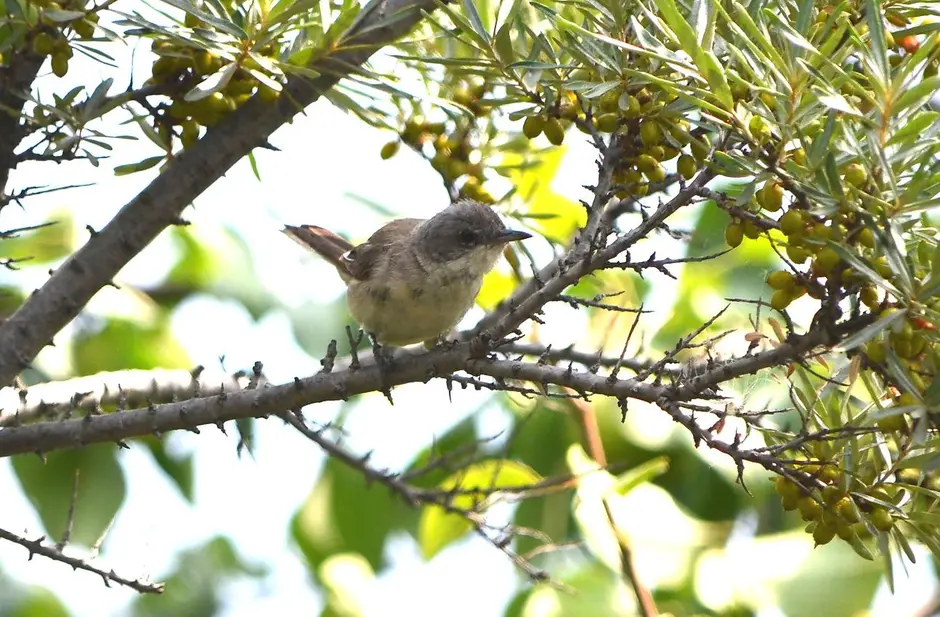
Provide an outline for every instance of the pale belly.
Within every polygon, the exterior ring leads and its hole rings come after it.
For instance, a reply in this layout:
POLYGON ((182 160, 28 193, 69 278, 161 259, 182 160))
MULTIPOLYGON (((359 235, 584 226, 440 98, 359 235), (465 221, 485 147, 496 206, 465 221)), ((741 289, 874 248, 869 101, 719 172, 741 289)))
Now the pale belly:
POLYGON ((459 281, 451 278, 437 281, 425 280, 416 285, 400 284, 391 284, 387 281, 351 282, 348 287, 347 298, 351 314, 364 330, 375 335, 381 343, 394 346, 401 346, 435 339, 441 335, 449 333, 472 306, 480 287, 481 280, 459 281))

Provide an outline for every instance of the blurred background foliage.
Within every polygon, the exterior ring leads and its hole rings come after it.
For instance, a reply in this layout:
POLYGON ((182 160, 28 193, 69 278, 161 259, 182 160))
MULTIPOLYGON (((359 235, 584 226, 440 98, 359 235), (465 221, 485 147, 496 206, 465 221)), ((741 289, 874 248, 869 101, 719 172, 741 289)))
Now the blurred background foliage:
MULTIPOLYGON (((841 542, 815 549, 797 512, 783 512, 766 474, 750 469, 744 475, 750 495, 736 483, 736 469, 725 459, 695 448, 689 437, 649 405, 633 404, 623 423, 616 402, 597 398, 593 404, 608 461, 625 470, 563 492, 550 492, 493 515, 537 531, 561 547, 533 559, 576 593, 518 580, 503 614, 527 617, 634 614, 632 591, 606 559, 617 546, 599 530, 610 529, 597 497, 606 485, 619 488, 615 512, 633 547, 641 577, 651 586, 660 609, 676 616, 744 617, 775 609, 790 617, 859 617, 884 585, 882 565, 861 560, 841 542)), ((407 95, 380 73, 350 79, 329 95, 330 102, 369 124, 358 125, 359 135, 383 130, 383 162, 404 143, 412 170, 432 166, 448 194, 495 202, 550 241, 565 245, 585 219, 580 185, 593 181, 593 150, 571 144, 582 135, 572 133, 561 147, 548 135, 526 140, 502 113, 493 113, 467 85, 473 81, 475 48, 442 33, 450 28, 428 23, 405 44, 375 60, 375 69, 415 67, 414 58, 438 57, 440 63, 415 74, 419 86, 407 95), (432 144, 409 133, 409 126, 448 122, 432 144), (444 100, 420 89, 421 84, 443 82, 452 98, 444 100), (473 117, 475 142, 458 127, 473 117), (589 173, 559 177, 566 164, 589 173)), ((168 230, 170 261, 147 283, 122 287, 120 303, 83 314, 59 343, 66 351, 56 366, 38 365, 25 375, 29 383, 112 370, 194 367, 174 320, 189 301, 206 298, 242 308, 256 324, 273 315, 283 318, 312 365, 349 321, 342 298, 284 303, 257 266, 268 247, 254 244, 234 224, 202 222, 168 230)), ((296 504, 284 533, 320 595, 323 616, 363 616, 370 583, 394 567, 392 544, 406 539, 432 560, 446 550, 460 551, 468 533, 406 504, 332 458, 307 472, 270 481, 309 484, 309 494, 296 504)), ((585 279, 567 292, 585 299, 615 290, 613 303, 652 310, 640 352, 665 351, 713 315, 726 298, 767 298, 765 275, 780 263, 769 241, 762 237, 710 261, 676 268, 677 280, 613 270, 585 279)), ((500 481, 510 484, 586 469, 574 403, 494 393, 413 452, 402 469, 414 469, 436 456, 470 450, 514 465, 500 481)), ((108 445, 6 460, 49 539, 97 549, 108 560, 108 529, 129 510, 127 485, 133 482, 118 448, 108 445), (65 532, 74 495, 73 525, 65 532)), ((168 585, 164 595, 134 598, 123 611, 127 615, 208 617, 237 612, 230 598, 262 593, 277 564, 256 563, 242 556, 231 540, 218 535, 179 552, 170 568, 151 574, 168 585)), ((278 54, 271 37, 255 42, 251 92, 260 93, 298 61, 323 52, 359 10, 355 4, 280 0, 274 6, 309 19, 269 24, 272 32, 301 34, 278 54)), ((0 240, 3 257, 30 258, 0 277, 0 316, 8 315, 30 291, 36 274, 57 266, 80 243, 82 212, 78 207, 47 213, 48 225, 0 240)), ((533 338, 595 350, 626 337, 632 319, 598 309, 561 307, 550 312, 533 338)), ((689 237, 644 247, 661 256, 702 256, 724 251, 729 214, 706 203, 676 219, 689 237)), ((195 25, 206 28, 197 43, 226 57, 225 29, 206 15, 232 14, 237 6, 212 0, 201 14, 183 0, 153 4, 167 33, 195 25)), ((184 502, 195 502, 193 451, 174 446, 176 436, 152 436, 127 445, 144 449, 184 502)), ((0 617, 72 615, 54 587, 26 586, 0 571, 0 617)), ((459 30, 494 29, 513 10, 535 23, 540 3, 475 1, 446 9, 459 30)), ((782 380, 760 377, 728 384, 740 398, 771 407, 789 402, 782 380)), ((510 266, 491 272, 479 297, 480 308, 491 309, 514 288, 519 278, 510 266)), ((394 414, 379 397, 341 405, 332 420, 343 426, 371 414, 394 414)), ((718 329, 750 330, 748 307, 733 307, 715 324, 718 329)), ((136 14, 139 2, 118 1, 115 27, 155 23, 136 14)), ((467 566, 462 575, 467 594, 487 594, 489 573, 467 566)), ((368 211, 381 217, 401 215, 391 204, 349 200, 351 218, 368 211)), ((163 158, 150 152, 139 163, 121 159, 120 175, 151 170, 163 158)), ((159 133, 160 125, 146 129, 150 150, 180 145, 159 133)), ((446 482, 451 473, 442 468, 415 481, 430 488, 446 482)), ((523 554, 542 543, 520 535, 512 545, 523 554)), ((569 21, 581 14, 566 2, 552 4, 569 21)), ((383 435, 365 433, 366 442, 381 450, 383 435)), ((718 186, 733 196, 745 190, 743 183, 718 186)), ((276 187, 281 199, 292 199, 296 187, 276 187)), ((518 272, 525 272, 526 254, 512 255, 518 272)), ((339 173, 349 162, 336 160, 336 169, 318 169, 321 174, 339 173)), ((406 612, 410 600, 404 596, 392 612, 406 612)), ((497 35, 492 53, 507 53, 497 35)), ((253 434, 252 422, 238 428, 242 436, 253 434)), ((217 83, 203 93, 221 93, 225 84, 217 83)), ((354 220, 347 234, 365 233, 354 220)), ((531 61, 530 70, 554 70, 531 61)), ((552 252, 539 244, 536 258, 552 252)), ((278 349, 253 349, 261 357, 278 349)), ((197 122, 197 134, 213 122, 197 122)), ((197 317, 211 323, 211 310, 197 317)), ((103 39, 114 39, 102 23, 103 39)), ((161 76, 153 63, 150 79, 161 76)), ((593 7, 606 14, 605 2, 593 7)))

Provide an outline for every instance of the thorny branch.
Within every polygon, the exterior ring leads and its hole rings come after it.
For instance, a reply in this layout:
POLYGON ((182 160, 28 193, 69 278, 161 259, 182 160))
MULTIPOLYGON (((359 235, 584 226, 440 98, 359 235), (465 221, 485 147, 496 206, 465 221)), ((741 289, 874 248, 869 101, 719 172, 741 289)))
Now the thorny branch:
POLYGON ((106 571, 78 558, 66 555, 56 547, 44 544, 45 537, 40 537, 34 540, 29 540, 0 528, 0 539, 20 545, 28 551, 30 560, 36 554, 65 564, 77 570, 83 570, 98 575, 106 586, 110 586, 112 582, 132 589, 140 593, 162 593, 164 589, 163 583, 151 583, 141 580, 128 579, 119 575, 112 570, 106 571))

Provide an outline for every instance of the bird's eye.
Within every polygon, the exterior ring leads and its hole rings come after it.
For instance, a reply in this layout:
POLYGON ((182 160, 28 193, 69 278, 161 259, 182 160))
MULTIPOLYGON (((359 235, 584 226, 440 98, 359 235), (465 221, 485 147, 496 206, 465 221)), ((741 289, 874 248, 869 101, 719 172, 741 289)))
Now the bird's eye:
POLYGON ((470 229, 463 229, 458 234, 458 239, 461 244, 469 246, 474 244, 477 242, 478 236, 474 230, 470 229))

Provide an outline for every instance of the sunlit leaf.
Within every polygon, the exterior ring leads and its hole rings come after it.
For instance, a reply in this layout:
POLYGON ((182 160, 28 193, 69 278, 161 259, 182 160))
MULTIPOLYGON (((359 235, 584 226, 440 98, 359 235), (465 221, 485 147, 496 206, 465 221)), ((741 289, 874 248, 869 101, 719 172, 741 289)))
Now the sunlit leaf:
POLYGON ((117 449, 111 444, 86 445, 78 449, 50 452, 43 459, 34 455, 20 455, 12 458, 13 468, 23 490, 39 516, 51 539, 59 541, 65 537, 69 513, 76 494, 69 538, 71 542, 87 546, 95 544, 110 526, 124 500, 126 489, 124 475, 116 457, 117 449))
MULTIPOLYGON (((533 470, 527 466, 512 460, 487 460, 470 466, 453 475, 442 483, 439 488, 444 492, 456 489, 461 492, 448 500, 448 506, 461 511, 479 511, 482 505, 494 491, 525 488, 539 481, 541 477, 533 470)), ((424 559, 430 559, 450 544, 463 536, 472 529, 472 524, 459 514, 449 513, 442 506, 428 505, 422 509, 418 530, 418 539, 424 559)))

